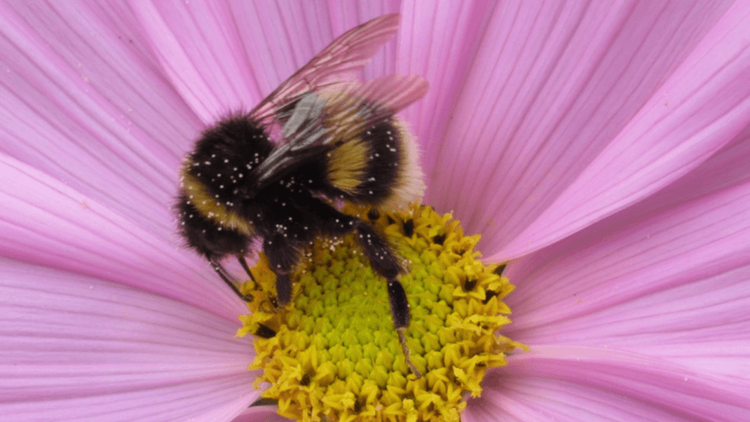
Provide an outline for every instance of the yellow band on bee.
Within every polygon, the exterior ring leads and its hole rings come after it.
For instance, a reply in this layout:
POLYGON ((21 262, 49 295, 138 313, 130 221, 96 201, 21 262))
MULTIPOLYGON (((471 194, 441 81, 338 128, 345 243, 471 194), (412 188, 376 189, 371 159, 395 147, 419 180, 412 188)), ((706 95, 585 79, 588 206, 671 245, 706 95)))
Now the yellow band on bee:
POLYGON ((327 171, 329 180, 334 187, 350 194, 355 194, 357 188, 363 181, 367 167, 367 159, 370 152, 368 144, 360 140, 353 140, 342 145, 332 150, 328 155, 327 171))
POLYGON ((243 219, 233 212, 229 210, 215 198, 201 181, 187 171, 187 166, 182 170, 182 188, 190 203, 199 211, 201 215, 213 221, 222 227, 235 230, 240 233, 249 236, 255 232, 253 225, 248 221, 243 219))

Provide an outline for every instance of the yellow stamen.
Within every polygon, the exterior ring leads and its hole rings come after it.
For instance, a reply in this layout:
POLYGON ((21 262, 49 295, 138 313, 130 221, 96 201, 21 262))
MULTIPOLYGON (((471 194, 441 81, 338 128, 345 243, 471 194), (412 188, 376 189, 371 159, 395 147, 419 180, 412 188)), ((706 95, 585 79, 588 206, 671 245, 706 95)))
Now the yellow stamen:
MULTIPOLYGON (((239 336, 256 333, 262 325, 276 331, 275 337, 255 339, 256 357, 249 369, 262 371, 255 384, 256 388, 269 383, 262 397, 278 400, 280 415, 302 421, 458 421, 466 393, 478 398, 482 391, 481 382, 487 369, 506 364, 506 353, 522 345, 495 333, 509 321, 510 308, 501 300, 514 289, 507 278, 493 273, 499 265, 484 265, 478 259, 482 254, 473 250, 480 236, 465 236, 458 221, 452 220, 451 214, 439 215, 432 208, 415 206, 409 213, 383 214, 374 224, 391 242, 409 272, 400 278, 410 302, 411 320, 409 328, 403 331, 413 364, 423 376, 418 379, 411 371, 391 320, 386 282, 373 272, 353 237, 316 240, 294 273, 293 303, 277 313, 260 312, 261 307, 270 307, 274 296, 275 277, 264 256, 253 270, 258 286, 251 282, 243 284, 243 292, 255 298, 249 306, 253 314, 240 317, 244 325, 238 332, 239 336), (404 236, 404 222, 413 221, 413 236, 404 236)), ((360 217, 367 221, 366 212, 359 210, 360 217)))

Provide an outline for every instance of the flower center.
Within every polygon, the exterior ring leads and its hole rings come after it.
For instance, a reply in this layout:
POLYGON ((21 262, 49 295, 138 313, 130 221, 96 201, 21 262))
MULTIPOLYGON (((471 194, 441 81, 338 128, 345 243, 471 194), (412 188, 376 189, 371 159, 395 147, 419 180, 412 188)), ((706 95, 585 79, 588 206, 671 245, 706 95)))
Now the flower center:
POLYGON ((410 303, 411 321, 406 336, 412 362, 423 376, 419 378, 412 374, 392 323, 386 281, 374 273, 352 235, 343 238, 315 240, 295 271, 293 301, 289 306, 271 312, 275 278, 264 256, 252 271, 258 283, 246 282, 241 291, 254 297, 249 306, 253 314, 240 317, 244 324, 237 335, 255 334, 256 357, 249 369, 263 371, 254 384, 271 383, 261 396, 278 401, 280 415, 301 421, 334 420, 458 421, 460 412, 465 406, 464 393, 478 398, 482 391, 481 382, 488 368, 506 365, 505 353, 521 345, 495 333, 509 321, 510 308, 501 300, 515 288, 501 274, 503 265, 483 265, 477 258, 482 255, 473 249, 481 236, 464 236, 459 223, 449 214, 439 215, 429 206, 415 206, 409 213, 381 214, 375 221, 360 210, 360 218, 373 223, 389 240, 410 271, 400 277, 410 303))

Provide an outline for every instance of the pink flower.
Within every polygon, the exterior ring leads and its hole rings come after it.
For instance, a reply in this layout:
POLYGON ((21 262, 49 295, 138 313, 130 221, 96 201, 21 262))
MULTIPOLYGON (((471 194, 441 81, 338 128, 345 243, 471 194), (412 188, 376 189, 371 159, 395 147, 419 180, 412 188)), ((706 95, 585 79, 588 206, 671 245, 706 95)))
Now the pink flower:
MULTIPOLYGON (((231 420, 258 397, 246 367, 252 358, 250 340, 233 338, 243 306, 205 262, 180 247, 169 208, 176 192, 179 161, 201 129, 229 111, 249 108, 341 32, 380 14, 399 11, 404 15, 398 39, 376 55, 365 77, 396 73, 423 75, 432 85, 427 97, 404 113, 421 141, 428 187, 427 202, 441 211, 454 210, 468 233, 483 233, 481 245, 488 262, 511 260, 506 273, 518 288, 508 299, 514 322, 504 334, 531 347, 485 378, 483 397, 470 400, 461 420, 739 420, 747 417, 750 391, 750 157, 750 5, 697 2, 531 4, 428 2, 417 4, 191 3, 0 3, 0 337, 0 413, 8 420, 231 420)), ((253 407, 238 420, 275 419, 268 407, 253 407)))

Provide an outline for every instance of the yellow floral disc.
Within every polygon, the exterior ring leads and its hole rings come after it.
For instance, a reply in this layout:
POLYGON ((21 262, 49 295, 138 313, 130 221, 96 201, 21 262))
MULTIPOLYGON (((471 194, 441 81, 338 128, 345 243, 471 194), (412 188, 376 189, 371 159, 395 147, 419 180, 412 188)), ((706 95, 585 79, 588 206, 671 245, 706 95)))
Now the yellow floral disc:
MULTIPOLYGON (((430 206, 415 206, 407 213, 381 215, 372 223, 388 238, 409 272, 400 278, 410 302, 411 322, 406 334, 412 361, 423 376, 418 379, 409 369, 391 319, 386 282, 374 273, 352 235, 343 238, 315 240, 294 272, 293 303, 282 309, 274 310, 275 278, 264 256, 252 271, 258 283, 246 282, 241 291, 254 297, 249 306, 252 314, 240 317, 244 325, 237 335, 257 334, 254 344, 257 355, 249 369, 262 371, 255 384, 256 388, 270 384, 261 396, 278 401, 280 415, 300 421, 458 421, 467 393, 477 398, 482 392, 481 382, 488 368, 506 365, 506 352, 522 345, 496 333, 509 321, 510 308, 501 300, 515 288, 501 274, 503 265, 483 265, 478 259, 482 254, 473 250, 480 236, 466 236, 451 214, 439 215, 430 206)), ((345 209, 369 222, 366 210, 345 209)))

